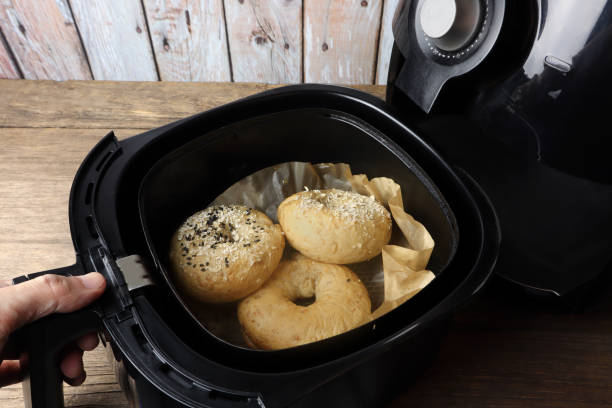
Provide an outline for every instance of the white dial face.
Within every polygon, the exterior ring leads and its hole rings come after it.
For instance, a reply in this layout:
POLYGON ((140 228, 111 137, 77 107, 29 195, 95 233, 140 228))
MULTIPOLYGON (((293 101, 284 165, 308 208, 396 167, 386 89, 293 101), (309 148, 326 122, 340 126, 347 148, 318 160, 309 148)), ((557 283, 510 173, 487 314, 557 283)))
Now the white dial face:
POLYGON ((454 25, 457 14, 457 6, 455 0, 425 0, 421 8, 420 21, 424 33, 431 38, 440 38, 447 34, 454 25))

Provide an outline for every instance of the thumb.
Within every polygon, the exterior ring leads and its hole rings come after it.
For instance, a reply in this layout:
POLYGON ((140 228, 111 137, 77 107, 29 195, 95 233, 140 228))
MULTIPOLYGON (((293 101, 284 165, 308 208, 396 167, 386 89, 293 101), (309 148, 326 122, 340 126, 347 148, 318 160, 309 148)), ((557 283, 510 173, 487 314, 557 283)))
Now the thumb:
POLYGON ((29 281, 12 286, 0 287, 0 342, 0 347, 6 341, 10 333, 23 326, 47 315, 58 312, 63 313, 75 311, 89 304, 99 297, 104 291, 106 283, 102 274, 95 272, 80 276, 68 277, 50 274, 41 276, 29 281))

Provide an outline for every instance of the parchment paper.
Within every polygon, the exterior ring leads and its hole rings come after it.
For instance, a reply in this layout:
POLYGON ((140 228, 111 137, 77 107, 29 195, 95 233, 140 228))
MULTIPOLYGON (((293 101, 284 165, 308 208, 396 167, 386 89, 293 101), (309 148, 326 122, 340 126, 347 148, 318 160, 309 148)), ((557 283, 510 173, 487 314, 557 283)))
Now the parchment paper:
MULTIPOLYGON (((278 224, 277 209, 282 201, 293 194, 306 189, 317 190, 334 188, 347 191, 352 191, 369 196, 373 196, 390 210, 394 223, 392 236, 389 244, 383 248, 382 255, 365 262, 348 265, 360 278, 368 290, 373 306, 372 319, 379 317, 406 301, 416 294, 434 278, 434 274, 425 269, 434 246, 434 241, 424 226, 404 211, 400 186, 391 179, 383 177, 368 180, 366 175, 353 175, 349 165, 341 163, 334 164, 328 163, 314 164, 303 162, 288 162, 263 169, 237 182, 215 199, 211 205, 228 204, 241 204, 260 210, 278 224)), ((189 302, 192 311, 212 333, 230 343, 245 346, 235 311, 235 304, 219 306, 198 304, 193 302, 189 302)), ((285 255, 292 250, 287 243, 285 255)))

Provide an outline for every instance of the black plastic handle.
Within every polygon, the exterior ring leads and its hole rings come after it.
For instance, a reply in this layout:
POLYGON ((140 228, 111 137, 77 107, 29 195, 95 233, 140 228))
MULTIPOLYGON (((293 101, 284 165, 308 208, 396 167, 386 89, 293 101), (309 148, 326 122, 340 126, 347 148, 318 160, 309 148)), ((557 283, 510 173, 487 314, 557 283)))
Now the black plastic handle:
MULTIPOLYGON (((28 355, 28 373, 23 382, 23 391, 26 408, 64 408, 62 378, 59 368, 60 353, 68 344, 84 334, 99 330, 100 322, 99 316, 91 306, 72 313, 51 315, 30 324, 19 330, 16 334, 28 355)), ((13 280, 13 284, 18 284, 42 275, 53 274, 66 276, 81 275, 85 273, 79 263, 71 266, 18 277, 13 280)))

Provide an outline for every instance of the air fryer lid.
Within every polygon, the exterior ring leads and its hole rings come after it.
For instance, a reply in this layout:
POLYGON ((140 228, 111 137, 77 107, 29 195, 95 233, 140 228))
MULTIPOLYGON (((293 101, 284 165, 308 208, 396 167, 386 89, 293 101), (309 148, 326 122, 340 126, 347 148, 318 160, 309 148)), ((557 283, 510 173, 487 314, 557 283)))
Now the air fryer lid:
MULTIPOLYGON (((460 177, 427 145, 391 114, 387 105, 372 96, 352 90, 328 86, 308 85, 278 88, 118 142, 112 134, 103 139, 87 157, 76 176, 70 198, 70 224, 78 260, 71 273, 96 270, 106 275, 109 290, 95 308, 115 349, 131 371, 177 401, 196 406, 221 396, 227 404, 265 403, 271 406, 284 406, 365 361, 397 347, 449 313, 479 290, 489 277, 496 258, 499 236, 495 213, 479 187, 465 173, 460 177), (205 332, 184 310, 164 279, 162 251, 167 247, 168 234, 184 216, 205 205, 230 184, 255 170, 285 160, 344 161, 370 176, 388 175, 413 190, 404 196, 406 205, 414 205, 413 214, 427 225, 438 245, 432 263, 438 275, 431 284, 408 302, 371 323, 334 338, 296 348, 272 352, 262 352, 230 346, 205 332), (181 184, 181 177, 198 170, 206 184, 193 187, 194 177, 181 184), (351 142, 349 149, 338 146, 347 139, 351 142), (227 170, 219 175, 220 165, 227 170)), ((49 363, 55 351, 42 350, 39 357, 49 363)), ((34 371, 31 384, 48 383, 50 378, 36 378, 34 371)), ((61 337, 71 336, 75 325, 69 325, 61 337)), ((58 337, 56 325, 48 331, 58 337)))
POLYGON ((398 7, 393 23, 393 31, 395 44, 406 60, 403 69, 397 75, 395 86, 402 90, 409 98, 425 112, 430 111, 443 86, 451 79, 464 75, 472 70, 482 62, 492 49, 500 32, 505 10, 505 0, 416 0, 414 1, 402 1, 398 7))
POLYGON ((426 4, 438 4, 441 11, 433 19, 438 22, 451 8, 450 3, 468 3, 472 0, 414 0, 405 2, 394 23, 395 43, 389 69, 388 102, 395 105, 409 117, 411 126, 455 165, 467 170, 487 193, 500 217, 504 239, 496 274, 533 294, 563 301, 579 307, 593 300, 593 290, 597 292, 612 274, 612 237, 609 232, 612 227, 612 162, 609 157, 612 146, 609 129, 607 100, 612 89, 612 53, 612 1, 583 2, 576 0, 557 2, 534 0, 507 2, 494 0, 480 1, 502 12, 498 34, 491 30, 483 32, 484 41, 495 42, 481 59, 476 53, 486 51, 484 42, 473 55, 440 60, 440 56, 422 49, 422 40, 434 41, 420 22, 426 4), (427 81, 441 72, 448 78, 430 110, 418 99, 423 90, 431 93, 437 88, 427 81), (456 76, 455 70, 469 61, 478 64, 456 76))

